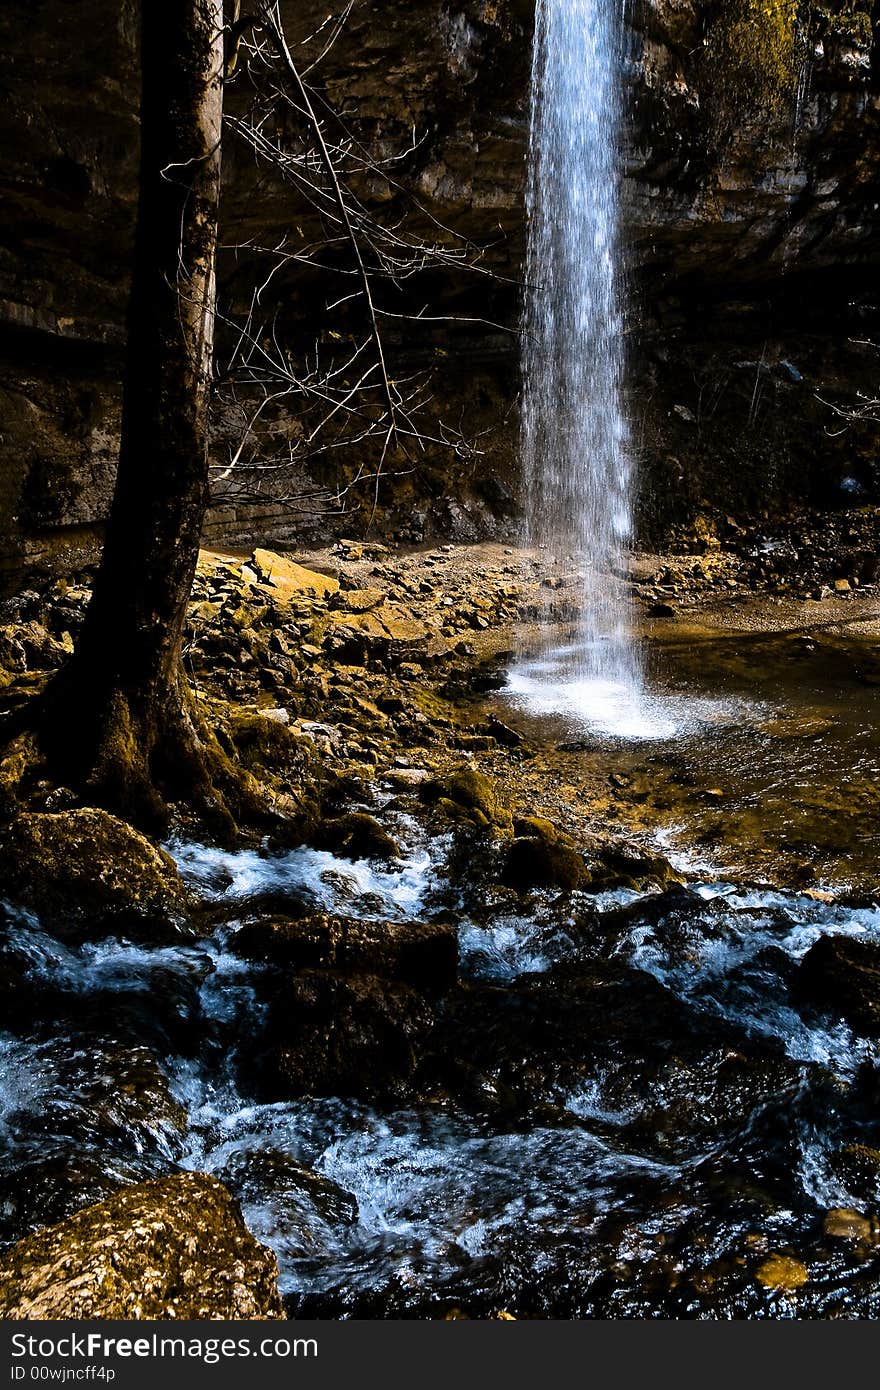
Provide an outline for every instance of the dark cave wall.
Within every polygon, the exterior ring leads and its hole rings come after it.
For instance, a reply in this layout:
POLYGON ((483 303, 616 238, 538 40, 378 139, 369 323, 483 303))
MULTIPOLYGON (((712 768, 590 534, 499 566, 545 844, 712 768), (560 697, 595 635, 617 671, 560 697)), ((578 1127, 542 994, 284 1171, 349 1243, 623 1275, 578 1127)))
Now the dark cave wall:
MULTIPOLYGON (((631 415, 643 481, 642 526, 651 540, 705 509, 755 513, 804 497, 825 503, 845 476, 870 487, 877 443, 866 433, 831 439, 817 394, 841 400, 876 380, 874 358, 850 340, 870 336, 880 233, 877 205, 880 117, 876 31, 865 0, 810 7, 809 25, 791 28, 791 0, 634 0, 627 71, 629 114, 623 193, 626 272, 631 289, 631 415)), ((137 6, 100 0, 8 0, 0 12, 0 36, 6 55, 0 111, 0 245, 0 566, 17 567, 44 559, 62 567, 94 548, 112 484, 118 412, 118 383, 137 171, 137 6)), ((460 312, 515 326, 524 235, 523 192, 532 8, 525 0, 416 1, 405 8, 385 0, 361 0, 323 68, 327 96, 349 112, 362 138, 387 150, 404 148, 415 129, 419 143, 401 171, 424 210, 487 248, 485 262, 502 280, 445 276, 426 288, 443 314, 460 312)), ((465 537, 512 524, 516 481, 516 345, 510 333, 472 325, 399 335, 391 347, 400 363, 434 364, 444 412, 480 435, 480 457, 459 463, 435 457, 385 496, 379 524, 413 539, 444 529, 465 537)), ((298 224, 309 234, 308 213, 230 139, 225 147, 225 243, 278 236, 298 224)), ((313 536, 358 528, 359 517, 321 518, 262 497, 256 507, 237 495, 234 481, 217 499, 209 537, 313 536)), ((306 278, 279 286, 285 312, 311 332, 321 316, 320 294, 306 278)), ((248 266, 227 253, 219 265, 225 305, 233 307, 248 297, 248 266)), ((323 20, 326 8, 308 1, 287 7, 291 37, 304 37, 323 20)), ((215 443, 220 462, 236 422, 218 418, 215 443)), ((232 106, 245 98, 240 80, 229 93, 232 106)))

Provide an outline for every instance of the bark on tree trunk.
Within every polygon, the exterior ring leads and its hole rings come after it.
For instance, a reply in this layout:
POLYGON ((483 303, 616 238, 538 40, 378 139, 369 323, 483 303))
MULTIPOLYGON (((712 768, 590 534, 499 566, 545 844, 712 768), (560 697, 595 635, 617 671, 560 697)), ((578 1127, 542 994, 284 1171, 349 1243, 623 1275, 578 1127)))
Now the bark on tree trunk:
POLYGON ((220 751, 200 720, 181 665, 182 637, 208 496, 207 409, 212 364, 223 81, 223 0, 142 0, 141 181, 129 316, 121 446, 117 479, 100 569, 78 646, 47 707, 52 757, 63 762, 66 776, 96 799, 138 821, 162 820, 166 794, 219 805, 211 789, 220 751))

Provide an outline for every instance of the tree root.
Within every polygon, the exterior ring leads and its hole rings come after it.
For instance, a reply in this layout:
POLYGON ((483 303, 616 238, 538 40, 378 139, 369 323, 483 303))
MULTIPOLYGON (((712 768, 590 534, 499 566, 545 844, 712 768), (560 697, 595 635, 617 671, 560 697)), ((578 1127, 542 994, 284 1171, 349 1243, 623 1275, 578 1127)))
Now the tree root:
POLYGON ((218 842, 233 843, 240 823, 267 829, 290 824, 298 809, 295 799, 263 785, 227 752, 203 715, 181 669, 161 700, 131 695, 118 687, 100 692, 80 678, 74 659, 39 696, 17 712, 6 728, 6 745, 0 754, 0 810, 10 815, 14 801, 30 797, 43 780, 68 788, 89 804, 103 807, 153 835, 167 832, 174 805, 184 805, 218 842))

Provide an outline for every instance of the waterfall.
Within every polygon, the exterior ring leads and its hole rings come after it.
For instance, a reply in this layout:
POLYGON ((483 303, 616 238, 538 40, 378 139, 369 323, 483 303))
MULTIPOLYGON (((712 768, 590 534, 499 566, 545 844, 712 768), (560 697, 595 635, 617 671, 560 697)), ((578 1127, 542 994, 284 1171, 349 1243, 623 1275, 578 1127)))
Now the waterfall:
MULTIPOLYGON (((566 691, 565 704, 606 726, 639 704, 641 681, 638 651, 633 638, 628 590, 620 578, 632 524, 632 472, 623 402, 623 317, 619 249, 619 181, 623 0, 538 0, 533 61, 527 206, 529 231, 523 331, 522 449, 526 503, 526 545, 546 550, 551 567, 578 571, 575 633, 566 649, 539 663, 546 688, 555 682, 566 691)), ((513 673, 512 688, 532 680, 538 665, 513 673)), ((546 617, 554 617, 552 589, 546 617)))

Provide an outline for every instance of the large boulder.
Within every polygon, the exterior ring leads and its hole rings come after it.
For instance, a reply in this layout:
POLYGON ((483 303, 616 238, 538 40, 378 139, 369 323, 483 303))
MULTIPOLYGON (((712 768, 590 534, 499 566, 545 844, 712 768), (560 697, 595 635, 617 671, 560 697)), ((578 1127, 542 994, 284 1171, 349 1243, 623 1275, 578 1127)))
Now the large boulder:
POLYGON ((400 857, 400 850, 397 843, 375 818, 364 812, 350 812, 343 815, 325 820, 317 826, 311 837, 311 842, 316 848, 329 851, 350 860, 369 859, 392 860, 400 857))
POLYGON ((246 571, 252 571, 258 583, 273 588, 282 602, 305 595, 312 595, 324 598, 339 591, 339 582, 336 578, 308 569, 280 553, 259 548, 254 551, 246 571))
POLYGON ((131 1187, 17 1243, 0 1258, 0 1317, 7 1319, 95 1319, 254 1320, 284 1318, 285 1314, 277 1286, 278 1271, 275 1256, 250 1235, 236 1202, 220 1182, 204 1174, 183 1173, 131 1187))
POLYGON ((880 1036, 880 947, 875 943, 842 936, 822 936, 808 951, 799 968, 794 987, 797 996, 819 1008, 839 1015, 858 1032, 873 1037, 880 1036))
POLYGON ((158 932, 175 934, 186 927, 190 900, 171 857, 126 823, 98 808, 82 808, 55 813, 22 814, 4 829, 0 843, 0 882, 7 900, 35 912, 57 937, 79 939, 95 932, 115 932, 148 937, 158 932))
POLYGON ((315 913, 305 918, 263 918, 243 924, 232 936, 229 945, 232 952, 254 962, 284 969, 327 967, 378 974, 432 994, 440 995, 455 984, 458 964, 458 937, 454 925, 444 922, 383 921, 351 919, 315 913))
POLYGON ((287 981, 271 1007, 268 1025, 268 1050, 260 1062, 261 1082, 270 1095, 286 1098, 303 1095, 371 1095, 395 1093, 411 1078, 418 1065, 437 1015, 425 995, 402 983, 366 973, 352 974, 329 970, 304 970, 287 981))
POLYGON ((585 887, 589 882, 590 876, 582 856, 571 839, 542 817, 532 816, 518 819, 514 826, 515 837, 508 849, 502 869, 502 878, 505 883, 521 891, 537 888, 571 890, 585 887))
POLYGON ((422 799, 435 805, 453 820, 468 821, 481 828, 490 828, 509 832, 512 827, 512 815, 495 783, 474 767, 466 764, 428 782, 421 789, 422 799))

